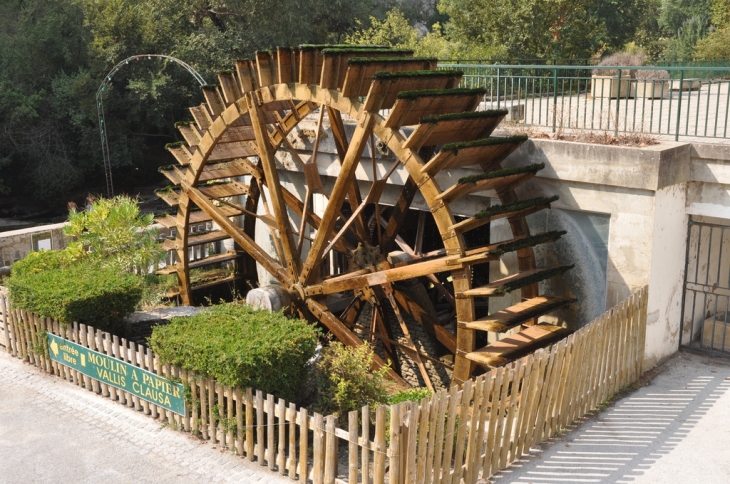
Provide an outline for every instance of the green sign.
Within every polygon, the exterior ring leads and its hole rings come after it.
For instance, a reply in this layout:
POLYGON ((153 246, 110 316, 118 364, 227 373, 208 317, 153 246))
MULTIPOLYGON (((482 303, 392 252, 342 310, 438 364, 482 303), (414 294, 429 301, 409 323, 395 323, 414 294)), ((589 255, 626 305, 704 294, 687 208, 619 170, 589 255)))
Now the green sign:
POLYGON ((181 415, 185 415, 185 406, 183 385, 164 378, 120 360, 89 349, 57 336, 48 333, 49 352, 51 359, 80 372, 103 383, 113 386, 154 404, 181 415))

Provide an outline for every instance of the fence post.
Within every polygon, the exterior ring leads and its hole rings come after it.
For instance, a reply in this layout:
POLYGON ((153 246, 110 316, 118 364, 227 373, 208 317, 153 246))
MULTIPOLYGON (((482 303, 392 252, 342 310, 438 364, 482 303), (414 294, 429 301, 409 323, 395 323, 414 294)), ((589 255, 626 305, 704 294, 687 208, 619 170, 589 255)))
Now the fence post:
POLYGON ((557 90, 557 70, 555 67, 553 70, 553 82, 554 86, 553 101, 553 118, 552 133, 556 132, 557 108, 557 99, 558 95, 557 90))
MULTIPOLYGON (((618 137, 618 131, 620 111, 621 86, 622 69, 618 68, 617 89, 617 104, 616 108, 615 131, 615 136, 618 137)), ((609 90, 610 92, 610 85, 609 90)), ((628 93, 627 96, 628 98, 628 93)))
POLYGON ((500 91, 500 82, 501 74, 499 66, 497 69, 497 109, 500 109, 501 98, 500 91))
POLYGON ((675 141, 678 141, 679 137, 680 124, 681 116, 681 106, 683 89, 684 73, 683 68, 680 72, 679 95, 677 113, 676 129, 675 136, 675 141))

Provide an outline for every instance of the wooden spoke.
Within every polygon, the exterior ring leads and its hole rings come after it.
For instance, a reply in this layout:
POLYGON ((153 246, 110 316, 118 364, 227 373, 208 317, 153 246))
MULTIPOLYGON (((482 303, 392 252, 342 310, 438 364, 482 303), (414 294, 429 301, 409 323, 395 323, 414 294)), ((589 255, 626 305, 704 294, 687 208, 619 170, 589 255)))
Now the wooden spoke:
POLYGON ((320 228, 311 247, 299 278, 301 284, 306 285, 311 277, 313 268, 317 266, 324 250, 327 237, 334 225, 347 192, 353 183, 355 176, 355 170, 361 157, 374 122, 374 116, 368 112, 363 112, 359 120, 343 162, 340 173, 336 181, 328 204, 323 215, 320 228))
POLYGON ((256 140, 259 155, 271 197, 273 213, 278 223, 279 239, 283 249, 283 256, 292 277, 296 278, 301 269, 301 261, 295 252, 295 247, 289 216, 286 209, 272 147, 269 141, 268 133, 262 111, 258 108, 257 101, 248 93, 246 97, 256 140))
MULTIPOLYGON (((327 111, 336 148, 340 162, 343 163, 349 146, 342 117, 340 112, 327 106, 327 111)), ((358 183, 353 183, 349 188, 347 195, 351 211, 355 211, 362 201, 358 183)), ((358 216, 355 220, 355 229, 360 240, 366 240, 368 236, 362 217, 358 216)))
POLYGON ((433 392, 434 388, 430 378, 416 346, 413 342, 407 325, 402 316, 398 305, 394 297, 392 286, 389 284, 383 287, 387 297, 394 311, 407 343, 404 346, 411 350, 410 352, 416 363, 427 387, 433 392))

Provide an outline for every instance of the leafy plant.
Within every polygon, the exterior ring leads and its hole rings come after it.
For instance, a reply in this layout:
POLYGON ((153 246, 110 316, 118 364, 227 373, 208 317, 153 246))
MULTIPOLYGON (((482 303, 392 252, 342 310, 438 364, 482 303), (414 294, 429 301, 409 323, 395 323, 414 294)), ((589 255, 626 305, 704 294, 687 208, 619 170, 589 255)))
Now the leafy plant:
POLYGON ((317 366, 316 378, 318 391, 317 410, 325 414, 345 415, 349 411, 356 410, 366 405, 380 405, 388 402, 388 396, 384 383, 384 378, 389 368, 385 367, 378 370, 372 370, 373 352, 370 346, 366 343, 356 347, 346 346, 338 342, 332 342, 322 350, 322 357, 317 366))
POLYGON ((212 306, 194 316, 173 318, 170 325, 155 327, 149 341, 151 348, 160 355, 162 361, 185 369, 216 378, 221 384, 240 388, 251 387, 297 403, 310 369, 309 362, 314 355, 319 333, 315 327, 302 320, 289 318, 282 314, 255 310, 244 304, 230 303, 212 306))
POLYGON ((137 200, 125 196, 119 196, 109 199, 101 198, 92 204, 91 210, 80 212, 72 211, 69 215, 69 223, 64 229, 64 233, 74 239, 66 250, 74 252, 81 258, 86 258, 100 263, 105 266, 113 265, 122 269, 129 270, 135 267, 146 268, 162 259, 165 254, 156 238, 156 233, 147 229, 153 220, 153 215, 140 215, 137 200))

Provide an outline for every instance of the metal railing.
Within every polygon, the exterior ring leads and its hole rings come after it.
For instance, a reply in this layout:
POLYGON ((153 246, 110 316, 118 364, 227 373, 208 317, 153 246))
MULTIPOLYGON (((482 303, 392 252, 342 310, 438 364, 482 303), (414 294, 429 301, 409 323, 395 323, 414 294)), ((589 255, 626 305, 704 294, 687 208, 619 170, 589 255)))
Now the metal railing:
POLYGON ((676 141, 681 137, 728 138, 727 124, 730 111, 730 67, 658 66, 601 66, 602 70, 615 71, 615 76, 593 76, 595 67, 560 65, 490 65, 441 63, 440 68, 464 71, 461 88, 485 88, 487 92, 479 109, 508 109, 508 122, 522 125, 549 128, 554 132, 560 130, 581 130, 607 132, 616 135, 623 133, 642 133, 650 135, 673 136, 676 141), (667 70, 670 75, 669 79, 635 79, 636 70, 647 71, 667 70))

